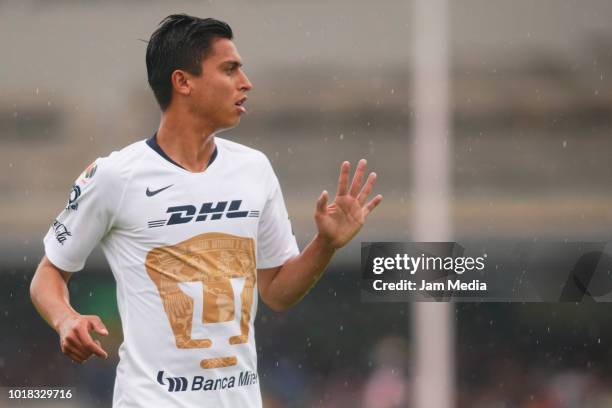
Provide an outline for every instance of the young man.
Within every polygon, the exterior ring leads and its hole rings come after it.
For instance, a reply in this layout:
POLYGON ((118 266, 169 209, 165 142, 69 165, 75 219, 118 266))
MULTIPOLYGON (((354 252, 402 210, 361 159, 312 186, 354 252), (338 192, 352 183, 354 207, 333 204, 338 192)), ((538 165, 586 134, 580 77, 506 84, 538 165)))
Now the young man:
POLYGON ((124 333, 113 398, 113 407, 261 406, 253 325, 258 296, 271 308, 281 312, 301 299, 320 277, 335 251, 355 237, 370 212, 383 200, 380 195, 366 202, 376 177, 372 172, 364 183, 365 160, 361 160, 349 186, 349 162, 342 163, 335 201, 329 204, 326 190, 318 199, 314 218, 319 232, 300 254, 292 231, 278 181, 267 158, 260 152, 215 136, 219 131, 236 126, 246 109, 244 105, 252 85, 246 77, 228 25, 220 21, 171 14, 152 35, 146 53, 148 79, 163 113, 157 134, 93 162, 75 182, 65 209, 60 213, 44 239, 45 253, 31 284, 31 297, 39 312, 58 333, 62 352, 80 364, 93 355, 107 359, 107 353, 89 333, 109 334, 99 317, 81 315, 70 306, 67 283, 72 273, 81 270, 93 247, 100 242, 117 282, 118 305, 124 333))

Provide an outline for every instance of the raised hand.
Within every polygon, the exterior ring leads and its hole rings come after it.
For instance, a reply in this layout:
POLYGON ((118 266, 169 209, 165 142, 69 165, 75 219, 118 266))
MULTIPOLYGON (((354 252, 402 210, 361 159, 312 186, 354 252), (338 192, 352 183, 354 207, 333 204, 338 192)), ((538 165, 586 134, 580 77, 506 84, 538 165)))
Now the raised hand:
POLYGON ((363 180, 367 163, 365 159, 360 159, 354 176, 349 188, 350 163, 346 161, 342 163, 335 200, 328 206, 328 191, 323 191, 317 202, 315 220, 318 230, 318 234, 334 249, 340 248, 347 244, 360 230, 369 214, 382 200, 382 195, 377 195, 365 204, 376 180, 376 173, 370 173, 364 185, 363 180))

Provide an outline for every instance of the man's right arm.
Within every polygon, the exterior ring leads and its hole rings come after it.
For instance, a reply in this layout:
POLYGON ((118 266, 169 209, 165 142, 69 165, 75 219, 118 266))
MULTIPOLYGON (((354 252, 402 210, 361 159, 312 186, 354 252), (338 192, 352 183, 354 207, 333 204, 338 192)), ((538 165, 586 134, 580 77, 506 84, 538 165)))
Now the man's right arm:
POLYGON ((77 363, 83 363, 93 354, 103 358, 108 358, 107 354, 102 348, 99 341, 92 338, 90 334, 91 329, 102 335, 107 336, 108 332, 100 318, 94 315, 82 315, 73 309, 69 301, 68 281, 73 273, 61 270, 51 263, 48 258, 44 256, 35 273, 30 286, 30 294, 33 303, 39 313, 58 334, 60 338, 61 351, 77 363))

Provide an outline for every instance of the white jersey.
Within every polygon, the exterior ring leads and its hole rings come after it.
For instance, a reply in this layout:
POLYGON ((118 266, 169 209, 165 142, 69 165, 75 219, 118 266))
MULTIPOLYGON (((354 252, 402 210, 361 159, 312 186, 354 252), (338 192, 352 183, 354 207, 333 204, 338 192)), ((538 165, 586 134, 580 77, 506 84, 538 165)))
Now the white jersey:
POLYGON ((256 269, 279 266, 299 252, 288 217, 279 183, 268 160, 260 151, 216 137, 217 156, 203 173, 191 173, 163 157, 143 140, 95 161, 75 182, 66 207, 54 222, 44 240, 46 255, 53 264, 64 271, 80 271, 92 249, 100 242, 117 283, 117 299, 125 340, 120 347, 112 407, 261 407, 253 324, 258 302, 256 269))

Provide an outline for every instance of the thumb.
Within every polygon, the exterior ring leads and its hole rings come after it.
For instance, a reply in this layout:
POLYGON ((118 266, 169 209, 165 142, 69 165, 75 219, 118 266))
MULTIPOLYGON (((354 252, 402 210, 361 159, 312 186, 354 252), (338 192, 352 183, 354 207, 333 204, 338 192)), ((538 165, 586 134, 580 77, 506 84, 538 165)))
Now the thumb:
POLYGON ((96 333, 106 336, 109 334, 108 331, 104 325, 99 317, 95 316, 90 320, 90 324, 96 333))
POLYGON ((316 208, 317 212, 325 212, 327 207, 328 197, 328 191, 324 190, 317 201, 316 208))

